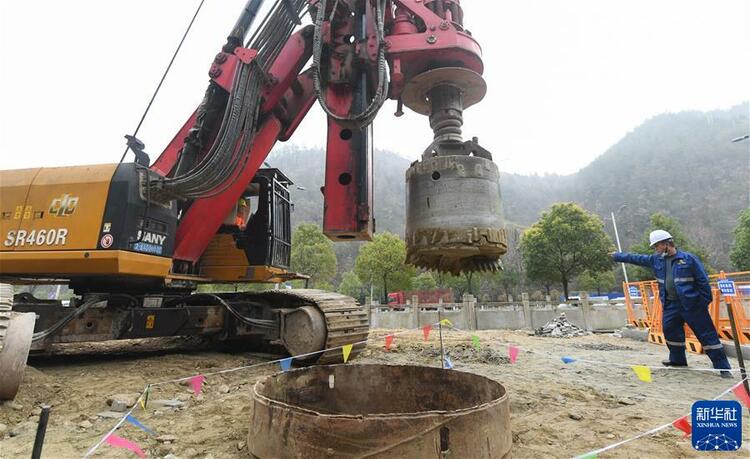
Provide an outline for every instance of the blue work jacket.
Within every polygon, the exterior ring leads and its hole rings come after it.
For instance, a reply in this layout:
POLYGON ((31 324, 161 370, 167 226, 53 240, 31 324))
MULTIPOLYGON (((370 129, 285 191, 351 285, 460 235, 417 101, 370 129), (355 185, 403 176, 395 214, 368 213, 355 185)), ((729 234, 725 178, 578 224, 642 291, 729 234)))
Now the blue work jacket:
MULTIPOLYGON (((689 309, 708 306, 712 300, 712 293, 707 274, 700 260, 693 254, 678 250, 672 263, 672 271, 675 287, 680 302, 684 309, 689 309)), ((615 261, 638 265, 652 269, 659 284, 659 288, 661 303, 666 306, 666 290, 665 286, 666 272, 666 260, 660 255, 655 254, 649 255, 626 253, 617 253, 613 256, 615 261)))

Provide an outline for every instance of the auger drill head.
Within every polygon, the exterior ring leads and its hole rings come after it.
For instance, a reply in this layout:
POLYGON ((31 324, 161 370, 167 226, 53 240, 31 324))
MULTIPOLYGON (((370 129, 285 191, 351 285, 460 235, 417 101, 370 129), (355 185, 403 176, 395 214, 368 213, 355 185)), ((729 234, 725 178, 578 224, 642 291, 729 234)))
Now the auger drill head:
POLYGON ((422 268, 456 274, 463 272, 493 270, 501 267, 499 257, 507 252, 507 242, 502 220, 499 186, 499 170, 493 161, 478 156, 452 155, 428 158, 414 163, 406 172, 407 193, 406 200, 406 230, 407 262, 422 268))
POLYGON ((406 230, 407 262, 421 268, 456 274, 477 271, 493 271, 501 268, 500 256, 507 252, 507 243, 502 216, 498 167, 492 160, 491 153, 480 146, 476 138, 466 142, 462 140, 461 127, 463 123, 462 113, 468 102, 476 103, 484 93, 483 81, 478 74, 464 69, 441 69, 427 73, 438 73, 418 81, 418 89, 412 86, 407 106, 416 106, 424 111, 426 105, 435 139, 424 153, 421 160, 414 162, 406 172, 406 230))

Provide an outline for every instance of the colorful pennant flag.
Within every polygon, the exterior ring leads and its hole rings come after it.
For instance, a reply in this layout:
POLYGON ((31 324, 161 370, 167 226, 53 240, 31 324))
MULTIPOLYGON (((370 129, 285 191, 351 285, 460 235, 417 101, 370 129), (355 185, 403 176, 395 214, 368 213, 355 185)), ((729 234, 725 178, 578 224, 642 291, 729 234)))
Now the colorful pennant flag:
POLYGON ((125 419, 130 423, 150 434, 153 435, 155 434, 153 430, 149 428, 144 425, 133 416, 130 414, 128 414, 125 419))
POLYGON ((586 455, 580 457, 580 459, 597 459, 597 457, 598 457, 596 453, 590 453, 586 455))
POLYGON ((391 346, 394 340, 394 335, 386 335, 385 338, 385 347, 386 351, 390 351, 391 346))
POLYGON ((289 358, 282 359, 280 362, 280 366, 282 371, 288 371, 291 367, 292 362, 293 358, 289 356, 289 358))
POLYGON ((572 363, 576 361, 576 359, 571 357, 565 356, 564 356, 560 359, 566 364, 572 363))
POLYGON ((511 363, 515 363, 517 359, 520 350, 517 346, 510 345, 508 349, 509 357, 511 363))
POLYGON ((732 389, 732 390, 736 397, 750 410, 750 396, 745 389, 743 384, 741 384, 732 389))
POLYGON ((444 368, 447 369, 453 369, 453 365, 451 359, 447 356, 445 356, 444 361, 445 359, 444 368))
POLYGON ((352 344, 342 345, 343 362, 346 363, 348 359, 352 349, 353 345, 352 344))
POLYGON ((146 388, 144 396, 139 399, 140 404, 143 410, 146 411, 147 407, 147 405, 150 393, 150 383, 146 388))
POLYGON ((637 365, 631 367, 639 379, 644 382, 652 382, 651 372, 649 367, 645 366, 637 365))
POLYGON ((690 424, 687 419, 687 415, 673 422, 672 425, 679 430, 683 431, 685 433, 684 437, 686 437, 690 435, 692 431, 691 425, 690 424))
POLYGON ((478 336, 477 335, 473 335, 471 336, 472 342, 477 351, 481 350, 480 349, 480 340, 478 336))
POLYGON ((190 385, 191 385, 196 396, 200 395, 200 394, 202 390, 202 385, 206 378, 202 375, 197 375, 189 379, 190 385))
POLYGON ((118 436, 114 434, 110 434, 105 438, 105 442, 116 448, 124 448, 132 451, 142 459, 146 459, 146 456, 142 449, 135 443, 118 436))
POLYGON ((452 327, 453 325, 449 319, 445 318, 446 319, 442 319, 440 322, 441 325, 446 326, 452 327))
POLYGON ((432 328, 432 326, 428 324, 423 327, 423 330, 424 340, 427 341, 431 330, 432 328))

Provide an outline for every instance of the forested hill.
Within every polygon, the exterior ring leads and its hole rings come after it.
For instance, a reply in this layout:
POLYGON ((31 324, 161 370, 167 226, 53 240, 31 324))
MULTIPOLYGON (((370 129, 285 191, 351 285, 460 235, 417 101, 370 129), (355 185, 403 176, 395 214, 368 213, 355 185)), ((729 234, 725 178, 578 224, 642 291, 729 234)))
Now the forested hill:
MULTIPOLYGON (((693 111, 658 115, 644 122, 579 172, 568 176, 506 176, 503 183, 505 215, 507 219, 525 225, 533 223, 542 211, 556 201, 574 201, 603 217, 609 218, 610 212, 615 211, 620 236, 626 249, 644 235, 651 213, 660 212, 675 218, 682 225, 688 236, 709 251, 714 266, 728 267, 728 253, 739 212, 750 204, 750 141, 732 143, 731 139, 747 134, 750 130, 749 104, 745 102, 728 110, 705 112, 693 111)), ((612 235, 612 226, 609 222, 605 227, 612 235)))
MULTIPOLYGON (((324 183, 325 153, 321 148, 304 149, 291 145, 283 145, 271 153, 268 159, 269 164, 282 170, 295 184, 291 187, 294 206, 292 217, 293 225, 303 222, 314 222, 322 225, 323 209, 323 197, 321 189, 324 183)), ((405 219, 405 171, 409 167, 410 161, 394 153, 387 151, 377 151, 374 156, 374 193, 376 224, 376 231, 386 230, 403 235, 405 219)))
MULTIPOLYGON (((747 102, 728 110, 705 112, 685 112, 658 115, 646 121, 577 173, 565 176, 526 176, 504 173, 501 183, 505 216, 508 221, 524 226, 532 224, 553 202, 574 201, 604 218, 616 210, 618 227, 625 248, 636 242, 647 228, 650 214, 661 212, 678 219, 687 234, 710 253, 714 267, 728 267, 728 252, 739 211, 750 204, 750 141, 731 143, 731 139, 747 134, 750 129, 748 114, 750 107, 747 102)), ((303 149, 283 144, 269 158, 270 165, 281 169, 305 191, 293 189, 292 193, 295 204, 294 223, 306 221, 322 223, 322 196, 319 189, 322 185, 325 160, 323 149, 303 149)), ((410 161, 390 152, 378 150, 375 155, 375 210, 378 229, 404 234, 404 173, 410 161)), ((611 222, 605 226, 612 235, 611 222)))

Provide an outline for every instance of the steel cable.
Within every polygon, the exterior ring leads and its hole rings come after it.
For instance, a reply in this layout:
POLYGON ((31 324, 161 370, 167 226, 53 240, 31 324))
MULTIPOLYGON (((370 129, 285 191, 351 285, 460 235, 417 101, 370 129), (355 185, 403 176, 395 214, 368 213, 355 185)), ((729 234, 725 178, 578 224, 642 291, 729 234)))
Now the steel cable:
POLYGON ((265 76, 291 35, 307 2, 303 0, 290 0, 285 3, 291 5, 291 11, 281 0, 277 0, 251 39, 250 46, 259 52, 252 64, 243 64, 238 67, 230 96, 217 137, 210 149, 191 170, 182 175, 162 180, 158 185, 170 194, 188 199, 203 198, 221 193, 234 183, 246 165, 248 157, 247 152, 252 145, 257 127, 262 98, 262 91, 265 76))
MULTIPOLYGON (((201 1, 186 29, 177 47, 150 100, 132 136, 136 137, 138 132, 142 125, 170 69, 186 38, 205 1, 206 0, 201 0, 201 1)), ((123 162, 130 148, 129 144, 123 153, 119 162, 123 162)))
POLYGON ((322 30, 327 0, 321 0, 318 9, 315 21, 315 32, 313 40, 313 70, 312 74, 315 94, 321 107, 328 116, 345 124, 349 124, 356 128, 361 128, 372 123, 388 95, 389 87, 385 55, 384 12, 387 0, 376 0, 376 30, 378 45, 377 65, 378 69, 378 83, 375 94, 367 107, 359 114, 342 116, 333 112, 328 106, 324 99, 320 71, 320 66, 323 46, 322 39, 322 30))

